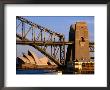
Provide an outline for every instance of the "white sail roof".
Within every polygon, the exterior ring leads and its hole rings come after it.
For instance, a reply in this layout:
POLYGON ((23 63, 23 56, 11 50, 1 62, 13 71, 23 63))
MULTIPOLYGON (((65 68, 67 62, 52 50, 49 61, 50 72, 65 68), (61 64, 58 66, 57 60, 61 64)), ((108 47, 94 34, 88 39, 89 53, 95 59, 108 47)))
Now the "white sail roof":
POLYGON ((24 57, 18 57, 19 59, 26 63, 30 63, 28 59, 24 57))

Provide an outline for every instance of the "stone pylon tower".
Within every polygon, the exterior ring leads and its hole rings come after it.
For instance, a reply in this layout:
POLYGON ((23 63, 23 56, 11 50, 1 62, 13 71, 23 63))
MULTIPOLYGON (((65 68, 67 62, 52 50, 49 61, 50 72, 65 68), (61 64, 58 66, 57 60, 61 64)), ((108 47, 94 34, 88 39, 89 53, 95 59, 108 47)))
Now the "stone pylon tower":
POLYGON ((74 37, 75 47, 75 60, 83 62, 88 61, 90 61, 89 44, 89 34, 87 24, 86 22, 76 22, 72 27, 75 33, 75 39, 74 37))
POLYGON ((76 22, 75 24, 70 26, 69 37, 69 41, 73 41, 74 43, 72 45, 68 45, 67 50, 66 56, 66 60, 65 62, 66 68, 64 72, 65 73, 75 73, 75 61, 84 62, 90 61, 90 57, 89 46, 89 34, 87 26, 87 23, 85 22, 76 22))

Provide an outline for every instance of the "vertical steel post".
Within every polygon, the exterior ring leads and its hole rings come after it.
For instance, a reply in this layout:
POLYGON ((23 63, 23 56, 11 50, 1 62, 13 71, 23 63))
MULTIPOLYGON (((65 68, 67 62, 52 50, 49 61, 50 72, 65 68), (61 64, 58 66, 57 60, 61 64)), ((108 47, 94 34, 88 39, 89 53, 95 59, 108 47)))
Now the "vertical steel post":
MULTIPOLYGON (((54 59, 55 57, 55 44, 54 46, 54 59)), ((54 37, 54 43, 55 41, 55 35, 54 37)))
POLYGON ((64 37, 60 37, 60 42, 63 42, 63 45, 60 46, 60 63, 64 65, 65 63, 65 46, 64 41, 65 43, 65 38, 64 37))
POLYGON ((34 30, 34 40, 35 42, 36 35, 34 30))
MULTIPOLYGON (((40 31, 41 33, 41 42, 42 40, 42 30, 40 31)), ((42 49, 42 46, 41 47, 42 49)))
MULTIPOLYGON (((52 55, 52 44, 51 46, 51 57, 52 55)), ((51 43, 52 41, 52 34, 51 36, 51 43)))
POLYGON ((65 66, 65 46, 64 41, 65 43, 65 37, 63 37, 63 45, 64 55, 64 59, 63 63, 65 66))
POLYGON ((33 32, 34 34, 33 28, 32 26, 32 42, 34 40, 33 37, 33 32))
POLYGON ((42 30, 40 31, 41 33, 41 42, 42 40, 42 30))
MULTIPOLYGON (((62 53, 61 49, 61 45, 59 46, 60 48, 60 63, 62 63, 62 57, 61 53, 62 53)), ((61 36, 59 39, 61 43, 61 36)))
POLYGON ((25 35, 25 23, 23 21, 23 29, 24 33, 23 36, 24 34, 23 38, 26 38, 24 37, 25 35))
POLYGON ((22 22, 22 39, 23 41, 24 33, 24 22, 22 22))

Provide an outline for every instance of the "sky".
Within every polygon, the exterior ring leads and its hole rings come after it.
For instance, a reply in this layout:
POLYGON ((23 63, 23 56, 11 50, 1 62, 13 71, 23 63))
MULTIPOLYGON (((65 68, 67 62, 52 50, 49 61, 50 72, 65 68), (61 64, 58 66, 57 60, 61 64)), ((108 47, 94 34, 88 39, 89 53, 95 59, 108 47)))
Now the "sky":
MULTIPOLYGON (((73 23, 74 25, 76 21, 77 22, 83 21, 87 23, 89 32, 89 37, 90 41, 94 41, 94 16, 26 16, 23 18, 25 18, 35 23, 47 28, 51 30, 59 33, 64 34, 66 42, 67 40, 68 42, 68 39, 70 27, 73 23)), ((32 47, 29 46, 17 45, 17 56, 21 56, 22 54, 22 52, 27 53, 28 49, 31 50, 36 53, 36 55, 40 56, 41 57, 42 57, 41 53, 40 53, 32 47)))

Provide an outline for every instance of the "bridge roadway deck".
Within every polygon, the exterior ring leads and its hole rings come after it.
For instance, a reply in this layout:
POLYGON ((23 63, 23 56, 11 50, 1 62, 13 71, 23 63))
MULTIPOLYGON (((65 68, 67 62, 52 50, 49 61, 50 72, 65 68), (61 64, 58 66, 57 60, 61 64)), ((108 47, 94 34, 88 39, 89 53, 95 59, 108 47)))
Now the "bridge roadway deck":
MULTIPOLYGON (((29 41, 23 40, 25 41, 18 40, 17 39, 16 44, 20 44, 25 45, 34 44, 32 43, 39 45, 40 46, 49 45, 47 46, 51 45, 49 46, 54 45, 64 45, 62 44, 66 45, 70 45, 75 43, 71 41, 67 42, 68 41, 62 42, 60 42, 56 41, 58 42, 48 41, 29 41)), ((94 45, 94 43, 90 42, 89 44, 90 46, 94 45)))
POLYGON ((33 43, 38 45, 40 46, 49 45, 47 46, 56 45, 64 45, 62 44, 66 45, 70 45, 74 43, 72 42, 58 42, 46 41, 24 41, 18 40, 17 39, 16 44, 20 44, 25 45, 33 44, 33 43))

